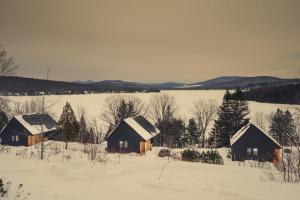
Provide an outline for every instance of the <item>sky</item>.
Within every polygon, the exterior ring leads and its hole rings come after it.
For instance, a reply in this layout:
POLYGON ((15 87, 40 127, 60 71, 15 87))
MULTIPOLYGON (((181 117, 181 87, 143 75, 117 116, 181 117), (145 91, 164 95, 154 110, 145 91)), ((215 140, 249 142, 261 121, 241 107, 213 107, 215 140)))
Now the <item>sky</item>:
POLYGON ((19 67, 16 75, 37 78, 46 78, 47 68, 50 68, 50 80, 119 80, 145 82, 159 82, 172 81, 192 83, 220 76, 229 76, 233 75, 250 76, 265 75, 294 78, 300 72, 300 0, 294 0, 79 0, 0 0, 0 43, 15 60, 19 67))

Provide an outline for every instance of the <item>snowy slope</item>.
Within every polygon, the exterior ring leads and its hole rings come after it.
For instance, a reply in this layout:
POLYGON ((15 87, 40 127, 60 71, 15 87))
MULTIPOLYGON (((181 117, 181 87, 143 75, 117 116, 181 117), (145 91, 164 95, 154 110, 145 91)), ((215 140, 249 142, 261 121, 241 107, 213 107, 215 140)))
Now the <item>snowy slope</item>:
MULTIPOLYGON (((62 160, 62 154, 54 155, 49 156, 49 152, 46 160, 41 161, 36 158, 31 159, 20 156, 16 156, 16 152, 22 152, 23 147, 15 148, 11 148, 11 153, 0 153, 0 177, 7 181, 12 181, 13 184, 24 183, 24 191, 32 193, 28 199, 37 200, 48 200, 52 199, 63 200, 102 199, 121 199, 125 200, 130 199, 141 199, 145 200, 162 199, 182 200, 182 199, 229 200, 248 200, 252 199, 263 200, 279 200, 283 199, 294 200, 299 199, 300 192, 299 188, 299 184, 284 184, 279 181, 272 181, 264 169, 253 168, 249 166, 239 166, 227 159, 224 166, 184 162, 176 160, 170 160, 170 162, 165 158, 158 158, 156 155, 159 149, 155 149, 144 156, 133 154, 122 155, 116 154, 108 154, 109 162, 105 165, 88 161, 87 156, 80 151, 79 145, 74 143, 70 145, 71 150, 71 160, 62 160), (160 180, 158 178, 164 165, 166 168, 160 180)), ((221 149, 221 154, 225 156, 227 149, 221 149)), ((62 143, 54 143, 62 145, 62 143)))

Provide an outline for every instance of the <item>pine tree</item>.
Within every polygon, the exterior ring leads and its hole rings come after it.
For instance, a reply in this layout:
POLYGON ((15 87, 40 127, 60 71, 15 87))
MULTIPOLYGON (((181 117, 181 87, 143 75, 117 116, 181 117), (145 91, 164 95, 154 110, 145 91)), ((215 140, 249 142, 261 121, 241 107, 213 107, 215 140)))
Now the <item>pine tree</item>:
POLYGON ((213 129, 210 137, 213 144, 212 145, 216 147, 229 146, 230 135, 232 135, 234 131, 233 129, 233 125, 231 120, 233 117, 231 94, 227 89, 226 92, 223 98, 223 100, 222 104, 218 109, 218 119, 216 120, 215 121, 213 129))
POLYGON ((235 92, 231 95, 232 105, 233 116, 232 120, 233 124, 233 130, 237 131, 238 130, 243 126, 249 123, 249 118, 246 116, 249 115, 248 102, 244 100, 244 97, 242 91, 241 92, 240 88, 237 88, 235 92))
POLYGON ((271 123, 270 128, 269 130, 272 135, 280 144, 285 146, 289 145, 293 145, 297 139, 296 127, 291 113, 287 109, 284 113, 282 109, 277 109, 276 113, 271 117, 271 123))
POLYGON ((188 123, 187 130, 187 135, 188 139, 187 140, 188 144, 193 145, 195 145, 199 143, 200 134, 198 128, 196 121, 194 118, 190 118, 188 123))
POLYGON ((58 131, 60 132, 62 141, 66 142, 65 148, 66 150, 68 146, 68 142, 73 141, 77 141, 79 137, 79 125, 77 121, 73 110, 70 104, 67 102, 63 109, 63 111, 60 118, 58 122, 58 131))
POLYGON ((297 139, 298 135, 297 136, 296 126, 293 118, 292 115, 289 110, 286 110, 284 117, 285 127, 285 131, 286 137, 285 141, 286 145, 293 145, 297 143, 297 139))
POLYGON ((79 122, 79 141, 83 143, 86 143, 86 137, 88 134, 88 132, 86 122, 84 116, 82 115, 79 122))
POLYGON ((246 117, 249 113, 248 106, 248 102, 244 100, 242 92, 239 88, 232 94, 227 90, 224 96, 222 105, 218 108, 218 118, 215 122, 215 124, 211 134, 211 141, 213 141, 213 145, 217 147, 230 147, 230 137, 243 126, 249 123, 249 118, 246 117))
POLYGON ((186 133, 186 129, 184 121, 181 119, 176 119, 176 118, 171 121, 171 135, 168 136, 172 138, 172 141, 174 141, 173 146, 175 143, 175 146, 180 147, 182 147, 186 145, 182 143, 182 139, 186 133))

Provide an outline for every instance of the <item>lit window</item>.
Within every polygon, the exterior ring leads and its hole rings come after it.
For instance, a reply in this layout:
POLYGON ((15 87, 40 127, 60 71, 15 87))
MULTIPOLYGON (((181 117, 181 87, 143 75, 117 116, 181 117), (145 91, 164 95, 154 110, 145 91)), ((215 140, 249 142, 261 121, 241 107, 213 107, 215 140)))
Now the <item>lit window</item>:
POLYGON ((253 155, 256 156, 258 155, 258 148, 253 148, 253 155))
POLYGON ((251 148, 247 148, 247 155, 251 155, 252 151, 252 149, 251 148))
POLYGON ((119 141, 119 146, 120 148, 124 148, 124 144, 123 141, 119 141))
POLYGON ((17 134, 15 137, 16 142, 19 142, 19 136, 17 134))
POLYGON ((128 141, 124 141, 124 148, 128 148, 128 141))
POLYGON ((15 139, 15 136, 13 134, 12 136, 12 140, 14 143, 15 139))

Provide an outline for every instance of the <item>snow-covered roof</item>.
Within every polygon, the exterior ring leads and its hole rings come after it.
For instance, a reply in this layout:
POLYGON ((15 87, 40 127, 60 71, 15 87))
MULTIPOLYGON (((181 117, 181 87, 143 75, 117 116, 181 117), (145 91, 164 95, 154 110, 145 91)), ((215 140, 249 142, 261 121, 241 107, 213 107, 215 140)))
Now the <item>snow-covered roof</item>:
MULTIPOLYGON (((145 118, 141 116, 136 116, 138 117, 133 117, 127 118, 123 121, 129 126, 146 141, 152 138, 158 134, 159 134, 159 130, 146 119, 145 118)), ((119 127, 117 126, 116 128, 112 130, 108 137, 119 127)))
POLYGON ((56 122, 52 117, 47 114, 30 114, 28 115, 20 115, 14 116, 15 119, 24 126, 24 128, 28 131, 33 135, 36 135, 41 133, 43 129, 43 133, 51 131, 56 130, 56 122))
POLYGON ((281 147, 281 145, 271 136, 263 130, 253 123, 248 123, 247 125, 243 127, 232 136, 230 140, 231 145, 232 145, 238 141, 251 127, 252 126, 254 126, 256 128, 270 139, 279 146, 281 147))

